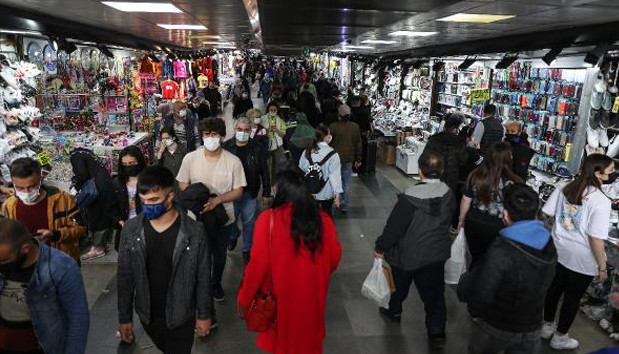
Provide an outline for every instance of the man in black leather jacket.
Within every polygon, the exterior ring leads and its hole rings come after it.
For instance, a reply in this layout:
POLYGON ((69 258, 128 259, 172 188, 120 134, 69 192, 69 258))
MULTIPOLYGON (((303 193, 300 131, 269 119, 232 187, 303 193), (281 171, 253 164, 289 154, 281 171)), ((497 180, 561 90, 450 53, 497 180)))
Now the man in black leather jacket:
POLYGON ((537 193, 523 183, 510 185, 504 189, 504 220, 508 226, 500 231, 501 237, 497 238, 487 252, 483 260, 462 277, 458 289, 458 296, 461 301, 466 302, 476 325, 469 342, 469 354, 484 353, 534 353, 539 345, 542 325, 542 316, 546 293, 554 277, 557 258, 557 253, 549 232, 545 228, 541 221, 535 220, 539 206, 539 199, 537 193))
MULTIPOLYGON (((229 140, 224 143, 224 149, 238 157, 242 162, 248 186, 244 189, 242 197, 234 202, 234 209, 236 218, 242 219, 243 231, 243 256, 246 263, 249 261, 249 256, 251 248, 253 231, 258 207, 257 198, 259 192, 262 186, 263 204, 268 204, 271 194, 271 186, 269 174, 268 154, 261 145, 257 143, 250 137, 251 133, 251 123, 248 118, 241 117, 235 123, 235 137, 229 140)), ((230 241, 229 250, 235 249, 239 233, 230 241)))

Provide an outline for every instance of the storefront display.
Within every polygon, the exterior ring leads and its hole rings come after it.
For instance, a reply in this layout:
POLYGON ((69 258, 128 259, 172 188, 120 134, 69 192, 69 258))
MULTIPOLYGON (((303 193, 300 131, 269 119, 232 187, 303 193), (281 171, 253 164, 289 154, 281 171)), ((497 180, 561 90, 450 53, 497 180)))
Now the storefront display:
POLYGON ((458 62, 446 61, 443 67, 437 74, 438 81, 436 86, 437 92, 437 102, 438 106, 437 111, 443 114, 451 109, 456 109, 465 115, 468 119, 467 123, 473 125, 483 116, 483 107, 485 103, 490 97, 490 86, 491 69, 484 67, 483 63, 471 67, 467 69, 458 70, 458 62))

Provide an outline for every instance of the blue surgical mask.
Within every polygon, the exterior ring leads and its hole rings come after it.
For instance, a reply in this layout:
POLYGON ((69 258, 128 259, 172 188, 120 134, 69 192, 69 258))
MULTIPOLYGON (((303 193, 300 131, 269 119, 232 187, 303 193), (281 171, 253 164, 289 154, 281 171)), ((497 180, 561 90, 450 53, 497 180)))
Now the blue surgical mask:
POLYGON ((154 220, 160 217, 164 214, 166 213, 167 209, 164 202, 156 204, 143 204, 142 206, 142 210, 145 216, 148 220, 154 220))

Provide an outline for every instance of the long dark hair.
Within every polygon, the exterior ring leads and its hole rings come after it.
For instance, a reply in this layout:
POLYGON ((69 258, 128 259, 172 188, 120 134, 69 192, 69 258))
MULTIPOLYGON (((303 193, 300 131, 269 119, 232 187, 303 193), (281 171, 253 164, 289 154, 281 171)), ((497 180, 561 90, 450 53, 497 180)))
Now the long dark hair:
POLYGON ((307 188, 303 175, 298 170, 290 169, 279 171, 276 177, 277 192, 273 202, 272 209, 275 209, 290 202, 293 206, 291 225, 291 234, 297 248, 301 245, 309 249, 313 255, 322 244, 322 224, 319 206, 307 188))
POLYGON ((320 124, 315 130, 315 136, 314 140, 311 145, 307 148, 305 153, 307 158, 310 159, 312 151, 317 152, 318 150, 318 143, 322 142, 326 136, 330 134, 329 130, 324 124, 320 124))
POLYGON ((467 183, 469 188, 475 185, 477 189, 477 198, 484 204, 489 204, 493 196, 500 191, 500 183, 502 178, 506 178, 514 182, 523 183, 522 179, 515 174, 512 169, 513 162, 510 144, 503 141, 492 145, 485 155, 482 165, 473 171, 469 177, 467 183))
POLYGON ((570 204, 577 205, 581 205, 583 200, 584 194, 589 187, 594 187, 601 190, 601 185, 599 179, 595 176, 595 172, 602 172, 612 164, 613 162, 612 158, 601 154, 593 154, 586 157, 583 163, 583 165, 579 174, 576 178, 564 187, 563 192, 570 204))
POLYGON ((128 146, 122 150, 119 154, 118 167, 118 177, 120 181, 125 185, 129 179, 129 177, 126 173, 124 168, 122 164, 122 158, 125 156, 131 156, 135 158, 138 163, 137 165, 141 171, 146 167, 146 163, 145 158, 143 154, 139 148, 135 146, 128 146))

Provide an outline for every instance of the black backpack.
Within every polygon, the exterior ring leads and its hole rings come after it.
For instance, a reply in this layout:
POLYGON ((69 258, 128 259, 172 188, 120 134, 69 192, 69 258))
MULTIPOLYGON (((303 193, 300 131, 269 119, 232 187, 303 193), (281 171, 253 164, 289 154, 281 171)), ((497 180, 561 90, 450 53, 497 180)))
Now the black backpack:
POLYGON ((333 150, 327 154, 323 160, 318 163, 315 163, 312 161, 311 154, 308 158, 310 165, 309 169, 305 174, 305 181, 309 191, 312 194, 317 194, 323 189, 327 182, 327 180, 323 178, 321 167, 337 152, 333 150))

